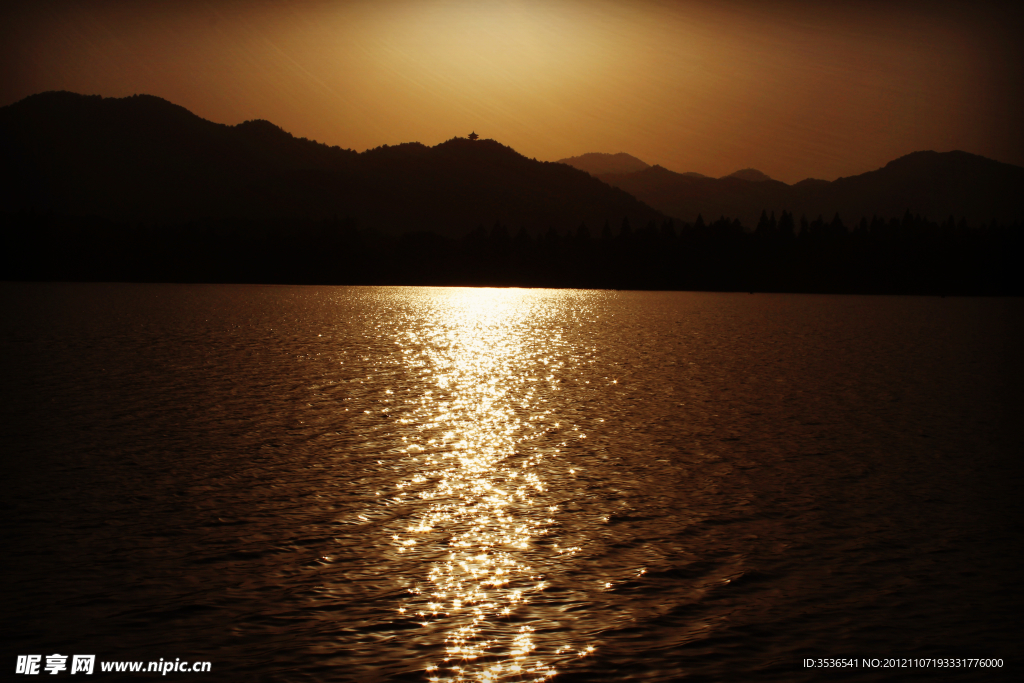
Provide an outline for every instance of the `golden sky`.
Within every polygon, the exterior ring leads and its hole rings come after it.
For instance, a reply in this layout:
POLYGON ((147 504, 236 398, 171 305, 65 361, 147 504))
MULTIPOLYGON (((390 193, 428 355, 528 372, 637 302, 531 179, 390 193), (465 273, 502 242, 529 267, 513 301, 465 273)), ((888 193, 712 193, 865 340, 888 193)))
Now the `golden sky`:
POLYGON ((911 151, 959 149, 1024 166, 1024 50, 1022 12, 998 2, 672 0, 179 0, 168 2, 117 0, 40 0, 0 10, 0 106, 48 89, 120 97, 140 92, 160 96, 213 121, 232 124, 255 118, 268 119, 293 134, 356 150, 411 141, 432 145, 474 131, 537 159, 550 160, 592 152, 626 152, 676 171, 694 171, 717 176, 751 166, 789 183, 809 177, 828 179, 865 172, 911 151))

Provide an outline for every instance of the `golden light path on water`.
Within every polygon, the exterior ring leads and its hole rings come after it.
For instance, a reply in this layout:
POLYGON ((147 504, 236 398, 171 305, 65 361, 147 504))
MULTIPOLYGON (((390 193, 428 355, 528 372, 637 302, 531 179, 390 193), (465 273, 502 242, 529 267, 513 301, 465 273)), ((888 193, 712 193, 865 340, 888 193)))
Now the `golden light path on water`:
POLYGON ((449 290, 435 303, 430 324, 410 328, 399 341, 406 366, 427 380, 402 421, 417 430, 404 438, 403 454, 418 461, 414 477, 395 483, 394 496, 406 501, 417 496, 424 505, 403 533, 391 537, 400 554, 429 550, 432 557, 438 557, 436 544, 445 544, 443 560, 426 560, 421 577, 398 612, 441 629, 445 636, 442 656, 426 668, 430 681, 462 681, 545 680, 557 674, 551 659, 574 650, 583 657, 594 647, 564 643, 556 653, 538 653, 532 628, 519 613, 547 587, 542 561, 545 552, 565 557, 579 548, 536 547, 536 540, 548 533, 558 509, 536 500, 546 489, 545 473, 553 466, 571 470, 571 465, 556 461, 560 444, 536 442, 553 427, 576 438, 586 438, 570 425, 551 424, 550 396, 559 390, 559 374, 566 362, 561 330, 544 319, 554 314, 541 296, 528 290, 467 290, 449 290))

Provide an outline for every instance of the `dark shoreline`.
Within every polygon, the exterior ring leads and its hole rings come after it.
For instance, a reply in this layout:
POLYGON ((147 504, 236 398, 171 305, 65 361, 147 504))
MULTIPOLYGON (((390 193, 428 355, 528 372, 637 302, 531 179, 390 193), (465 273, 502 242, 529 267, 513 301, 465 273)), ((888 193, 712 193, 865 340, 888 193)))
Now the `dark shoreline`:
POLYGON ((1024 231, 1019 224, 968 226, 964 221, 939 224, 908 214, 901 220, 862 222, 851 231, 838 220, 794 223, 791 215, 763 222, 752 233, 730 219, 677 226, 671 220, 634 229, 628 223, 595 231, 582 224, 574 233, 512 231, 499 223, 488 229, 482 226, 458 239, 424 231, 392 235, 342 220, 247 221, 217 220, 182 224, 118 223, 102 219, 40 214, 0 214, 0 233, 6 236, 0 279, 8 281, 152 282, 345 285, 496 286, 603 289, 963 296, 1024 296, 1024 231))

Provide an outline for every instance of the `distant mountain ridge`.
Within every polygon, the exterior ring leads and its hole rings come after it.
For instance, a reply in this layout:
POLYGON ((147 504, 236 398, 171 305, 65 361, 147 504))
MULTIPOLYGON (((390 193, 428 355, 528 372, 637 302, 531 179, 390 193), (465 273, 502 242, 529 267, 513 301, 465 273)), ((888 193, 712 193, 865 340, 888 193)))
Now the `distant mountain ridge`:
POLYGON ((717 179, 653 167, 597 177, 565 164, 532 160, 497 142, 456 137, 433 147, 413 142, 356 152, 295 137, 268 121, 252 120, 231 126, 210 122, 157 97, 104 98, 47 92, 0 109, 0 281, 215 282, 355 285, 465 285, 740 291, 1022 295, 1024 232, 1010 217, 1020 214, 1024 170, 965 153, 914 153, 869 173, 830 182, 809 179, 791 186, 749 171, 717 179), (897 219, 857 223, 859 210, 897 219), (965 216, 972 225, 946 220, 965 216))
POLYGON ((637 158, 625 153, 610 154, 600 153, 588 153, 579 156, 562 159, 555 162, 568 165, 596 176, 611 173, 629 173, 643 170, 651 166, 637 158))
POLYGON ((575 231, 583 223, 595 234, 608 222, 617 230, 624 217, 634 226, 659 225, 669 216, 690 224, 701 214, 707 223, 725 215, 752 229, 763 211, 830 220, 837 212, 848 227, 875 215, 885 219, 902 217, 907 211, 938 221, 965 218, 972 224, 1024 220, 1024 169, 963 152, 916 152, 892 161, 881 169, 831 182, 811 178, 789 186, 750 168, 717 179, 694 173, 676 173, 625 154, 586 154, 557 162, 531 160, 495 141, 456 138, 432 147, 415 142, 358 152, 295 137, 270 122, 255 119, 232 126, 207 121, 161 98, 145 95, 117 99, 49 91, 0 108, 0 213, 53 213, 127 222, 175 224, 198 220, 336 219, 394 234, 413 231, 455 235, 500 223, 512 232, 575 231))
POLYGON ((739 219, 747 228, 756 225, 762 210, 780 214, 784 210, 813 219, 821 214, 827 221, 838 213, 847 226, 874 215, 884 219, 901 218, 907 211, 938 221, 963 218, 975 225, 995 220, 1002 223, 1024 220, 1024 168, 960 151, 944 152, 925 151, 912 153, 890 162, 883 168, 830 182, 811 178, 789 186, 751 168, 717 179, 670 171, 657 165, 636 172, 602 174, 597 177, 609 184, 625 190, 647 204, 672 217, 691 223, 701 214, 707 221, 723 216, 739 219))
POLYGON ((724 177, 735 178, 752 182, 760 182, 772 180, 768 175, 756 169, 748 168, 736 171, 724 177))
POLYGON ((161 98, 145 95, 114 99, 52 91, 29 97, 0 110, 0 212, 50 212, 115 220, 172 223, 211 219, 344 219, 385 232, 426 231, 454 235, 500 222, 510 230, 574 230, 583 222, 596 231, 607 221, 621 222, 625 216, 638 225, 665 218, 627 193, 568 166, 529 159, 494 141, 454 138, 431 148, 416 142, 358 152, 295 137, 268 121, 254 120, 231 126, 207 121, 161 98))
MULTIPOLYGON (((596 176, 634 173, 653 167, 634 156, 622 152, 614 154, 600 153, 588 153, 578 156, 561 159, 556 162, 568 165, 596 176)), ((769 176, 758 170, 751 168, 736 171, 722 178, 736 178, 756 182, 771 180, 769 176)), ((686 172, 679 175, 692 178, 709 178, 709 176, 695 172, 686 172)))

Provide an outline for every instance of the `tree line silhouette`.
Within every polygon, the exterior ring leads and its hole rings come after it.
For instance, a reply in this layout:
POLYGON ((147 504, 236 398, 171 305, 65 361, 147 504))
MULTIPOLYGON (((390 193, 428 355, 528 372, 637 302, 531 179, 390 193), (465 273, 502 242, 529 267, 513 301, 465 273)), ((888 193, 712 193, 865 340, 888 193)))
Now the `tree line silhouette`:
POLYGON ((593 227, 581 223, 574 231, 549 230, 534 234, 498 223, 479 227, 460 238, 413 230, 396 236, 346 218, 257 221, 224 219, 174 224, 122 223, 48 213, 5 214, 0 219, 5 237, 3 280, 252 283, 347 285, 444 285, 883 294, 1024 295, 1021 224, 968 224, 965 219, 935 222, 907 212, 901 219, 864 219, 850 228, 837 215, 809 220, 784 210, 780 216, 764 212, 754 230, 746 230, 738 220, 721 217, 711 222, 680 223, 669 219, 633 227, 627 218, 593 227))

